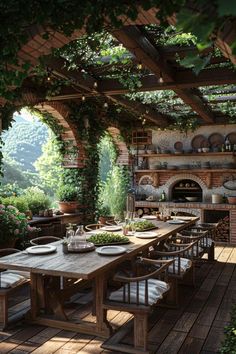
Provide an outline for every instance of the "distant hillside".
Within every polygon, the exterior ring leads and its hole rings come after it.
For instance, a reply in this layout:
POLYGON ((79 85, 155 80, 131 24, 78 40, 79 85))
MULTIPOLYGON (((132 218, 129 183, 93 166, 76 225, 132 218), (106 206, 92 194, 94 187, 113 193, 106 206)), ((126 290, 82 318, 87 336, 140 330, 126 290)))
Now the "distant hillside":
POLYGON ((27 121, 24 117, 20 115, 15 115, 15 121, 12 126, 8 131, 3 133, 2 137, 5 144, 2 149, 5 156, 7 155, 18 163, 21 170, 25 171, 36 172, 33 164, 38 158, 42 153, 42 145, 46 142, 48 135, 48 130, 47 126, 39 121, 27 121))

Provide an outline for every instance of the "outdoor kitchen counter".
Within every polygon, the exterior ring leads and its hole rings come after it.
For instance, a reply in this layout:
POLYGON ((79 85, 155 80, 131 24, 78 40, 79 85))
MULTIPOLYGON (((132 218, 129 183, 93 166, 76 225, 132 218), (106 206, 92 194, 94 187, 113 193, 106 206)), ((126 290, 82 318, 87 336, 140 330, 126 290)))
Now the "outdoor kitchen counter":
POLYGON ((144 208, 142 207, 151 208, 167 207, 172 208, 181 208, 192 209, 190 208, 197 209, 215 209, 222 210, 220 209, 227 210, 232 210, 232 209, 236 210, 236 204, 221 203, 219 204, 208 202, 173 202, 169 201, 165 202, 161 202, 155 201, 156 202, 144 201, 136 201, 135 203, 135 207, 138 208, 144 208))

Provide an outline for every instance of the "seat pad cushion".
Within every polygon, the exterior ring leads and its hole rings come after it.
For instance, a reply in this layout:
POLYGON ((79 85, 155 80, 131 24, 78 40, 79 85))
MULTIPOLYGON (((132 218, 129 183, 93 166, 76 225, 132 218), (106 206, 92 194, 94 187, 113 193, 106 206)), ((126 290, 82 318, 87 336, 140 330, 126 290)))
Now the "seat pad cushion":
POLYGON ((0 273, 0 288, 12 288, 18 285, 26 280, 27 279, 23 276, 15 273, 11 273, 8 271, 4 271, 0 273))
POLYGON ((174 264, 173 262, 168 268, 169 273, 174 274, 182 274, 186 272, 192 265, 192 261, 188 259, 180 257, 180 264, 178 258, 175 258, 174 264))
MULTIPOLYGON (((169 290, 169 286, 166 282, 155 279, 148 279, 148 303, 149 305, 153 305, 155 303, 160 299, 162 299, 164 293, 169 290)), ((137 287, 138 289, 139 295, 139 299, 138 303, 141 304, 145 305, 145 282, 144 280, 137 283, 138 282, 131 282, 130 285, 130 303, 133 304, 137 304, 137 287)), ((125 303, 129 302, 128 293, 128 284, 126 284, 119 289, 111 293, 109 297, 109 300, 121 302, 125 302, 125 303), (125 299, 124 296, 124 288, 125 290, 125 299)))

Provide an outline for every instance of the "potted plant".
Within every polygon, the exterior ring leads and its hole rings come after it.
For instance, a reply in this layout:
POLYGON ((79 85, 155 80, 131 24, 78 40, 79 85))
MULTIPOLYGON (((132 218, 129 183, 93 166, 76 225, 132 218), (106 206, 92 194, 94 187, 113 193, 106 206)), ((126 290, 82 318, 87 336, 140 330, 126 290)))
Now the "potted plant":
POLYGON ((75 213, 78 208, 79 204, 78 200, 79 198, 79 192, 78 188, 76 188, 70 185, 61 185, 58 190, 57 193, 57 195, 59 200, 58 204, 59 204, 60 211, 64 213, 75 213))
POLYGON ((102 205, 104 206, 102 206, 98 209, 98 213, 99 217, 98 219, 99 223, 104 224, 106 224, 106 222, 114 222, 114 216, 111 215, 110 207, 102 205))
POLYGON ((6 206, 0 203, 0 248, 14 248, 16 241, 20 239, 24 242, 26 237, 28 233, 35 230, 35 228, 29 226, 27 220, 25 213, 20 213, 18 209, 11 205, 6 206))

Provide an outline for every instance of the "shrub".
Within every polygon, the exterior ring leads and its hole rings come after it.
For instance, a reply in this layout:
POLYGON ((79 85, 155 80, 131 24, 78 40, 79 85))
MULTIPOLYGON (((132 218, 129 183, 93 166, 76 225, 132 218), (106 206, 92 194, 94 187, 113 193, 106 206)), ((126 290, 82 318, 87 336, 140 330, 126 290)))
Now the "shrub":
POLYGON ((5 205, 6 206, 11 205, 18 209, 20 212, 25 213, 29 208, 27 201, 24 196, 9 196, 11 197, 0 198, 1 199, 1 203, 5 205))
POLYGON ((221 354, 236 354, 236 306, 234 306, 231 315, 231 321, 229 325, 225 327, 225 338, 221 348, 220 351, 221 354))
POLYGON ((4 244, 10 242, 11 240, 15 240, 20 239, 24 240, 24 237, 31 231, 35 229, 30 227, 27 222, 27 219, 24 213, 20 213, 18 209, 11 205, 6 206, 2 204, 0 204, 0 244, 4 244))
POLYGON ((65 202, 74 201, 78 201, 79 197, 80 197, 80 193, 79 189, 70 185, 62 185, 58 188, 57 192, 57 196, 59 200, 60 201, 65 202))
POLYGON ((37 187, 30 187, 25 190, 25 192, 24 197, 28 204, 28 209, 32 211, 33 215, 38 215, 40 210, 44 210, 49 208, 51 204, 50 198, 49 197, 45 195, 43 191, 37 187))

